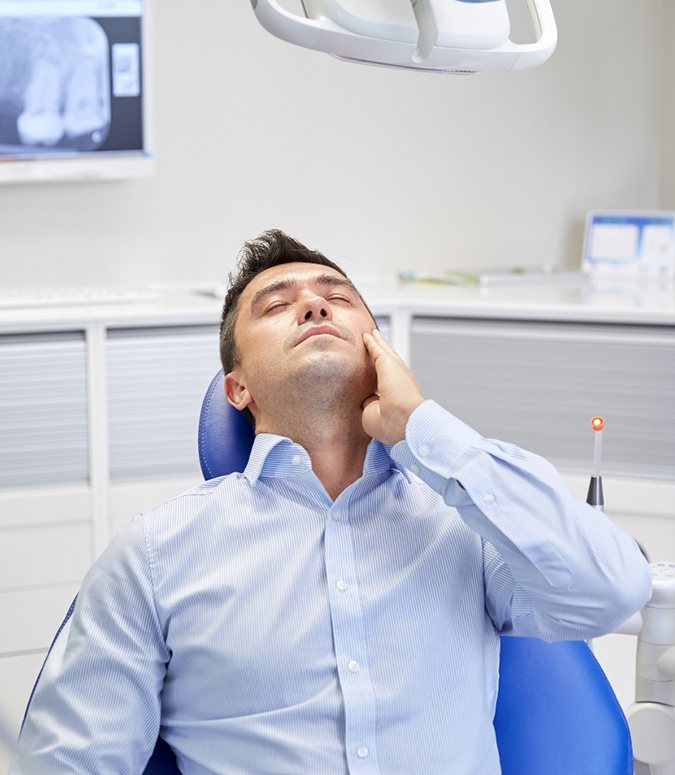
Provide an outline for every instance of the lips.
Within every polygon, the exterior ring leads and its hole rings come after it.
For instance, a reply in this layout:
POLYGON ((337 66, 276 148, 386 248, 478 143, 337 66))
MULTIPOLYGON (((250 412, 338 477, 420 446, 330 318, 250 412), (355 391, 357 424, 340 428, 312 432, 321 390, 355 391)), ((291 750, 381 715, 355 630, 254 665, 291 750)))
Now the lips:
POLYGON ((296 346, 313 336, 323 334, 334 336, 341 339, 345 339, 334 326, 320 324, 322 325, 312 325, 305 329, 299 337, 294 346, 296 346))

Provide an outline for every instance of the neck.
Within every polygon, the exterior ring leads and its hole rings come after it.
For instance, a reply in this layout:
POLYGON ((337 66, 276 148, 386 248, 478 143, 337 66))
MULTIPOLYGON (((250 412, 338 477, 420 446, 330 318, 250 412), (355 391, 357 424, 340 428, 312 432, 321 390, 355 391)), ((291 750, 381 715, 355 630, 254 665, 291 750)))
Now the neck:
POLYGON ((362 474, 367 448, 371 439, 363 430, 360 407, 355 411, 347 412, 336 412, 335 408, 327 411, 325 406, 314 411, 305 403, 301 408, 301 416, 286 415, 273 421, 262 419, 256 422, 257 432, 268 432, 286 436, 302 446, 310 456, 313 470, 322 483, 331 498, 335 500, 343 490, 359 478, 362 474))

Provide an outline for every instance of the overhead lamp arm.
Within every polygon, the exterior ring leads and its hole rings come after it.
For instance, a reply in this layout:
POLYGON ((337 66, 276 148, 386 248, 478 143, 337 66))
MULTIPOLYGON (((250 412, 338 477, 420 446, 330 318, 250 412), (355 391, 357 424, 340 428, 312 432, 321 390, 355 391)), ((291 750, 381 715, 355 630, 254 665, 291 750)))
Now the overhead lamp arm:
MULTIPOLYGON (((305 3, 307 16, 296 14, 283 8, 277 0, 250 0, 257 19, 272 35, 291 43, 353 61, 395 67, 460 73, 469 72, 518 70, 534 67, 546 61, 554 51, 557 40, 557 32, 550 0, 526 0, 537 39, 534 43, 520 44, 509 39, 508 11, 504 0, 408 0, 412 7, 415 26, 411 25, 409 39, 387 37, 388 19, 383 19, 381 36, 377 35, 379 25, 371 23, 366 33, 343 26, 323 10, 322 0, 305 3)), ((339 0, 331 0, 333 6, 340 5, 339 0)))

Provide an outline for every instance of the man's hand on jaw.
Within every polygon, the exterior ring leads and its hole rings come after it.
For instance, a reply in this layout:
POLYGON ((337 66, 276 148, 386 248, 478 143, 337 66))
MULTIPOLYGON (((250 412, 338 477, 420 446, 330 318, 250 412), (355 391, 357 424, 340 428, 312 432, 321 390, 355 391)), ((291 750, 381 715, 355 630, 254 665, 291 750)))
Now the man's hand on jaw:
POLYGON ((367 351, 373 360, 377 377, 377 393, 368 397, 362 404, 363 412, 362 419, 363 427, 367 434, 381 442, 392 446, 405 438, 406 424, 411 414, 424 400, 420 387, 412 371, 384 339, 376 328, 372 333, 363 333, 363 340, 367 351))

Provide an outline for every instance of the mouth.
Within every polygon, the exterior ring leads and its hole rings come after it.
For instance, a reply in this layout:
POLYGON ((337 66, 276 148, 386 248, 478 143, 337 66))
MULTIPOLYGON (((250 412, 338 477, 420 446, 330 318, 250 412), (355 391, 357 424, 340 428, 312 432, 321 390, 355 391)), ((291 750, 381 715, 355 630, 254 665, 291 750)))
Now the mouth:
POLYGON ((325 325, 312 325, 303 332, 294 345, 297 346, 311 337, 319 335, 330 335, 342 339, 344 338, 334 326, 325 325))

